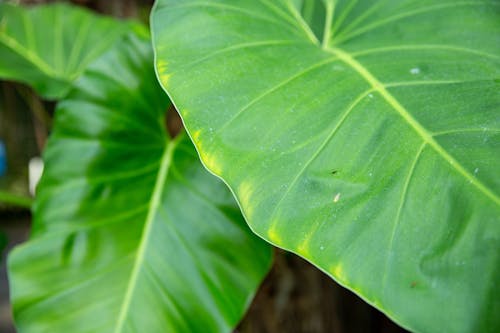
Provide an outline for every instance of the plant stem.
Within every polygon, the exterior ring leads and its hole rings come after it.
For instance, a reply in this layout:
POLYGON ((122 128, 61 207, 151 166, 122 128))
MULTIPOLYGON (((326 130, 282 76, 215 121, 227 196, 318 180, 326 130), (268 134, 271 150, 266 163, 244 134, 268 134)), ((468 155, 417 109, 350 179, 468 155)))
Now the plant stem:
POLYGON ((24 208, 30 209, 32 205, 33 199, 29 197, 25 196, 23 196, 0 190, 0 202, 1 202, 5 203, 24 208))

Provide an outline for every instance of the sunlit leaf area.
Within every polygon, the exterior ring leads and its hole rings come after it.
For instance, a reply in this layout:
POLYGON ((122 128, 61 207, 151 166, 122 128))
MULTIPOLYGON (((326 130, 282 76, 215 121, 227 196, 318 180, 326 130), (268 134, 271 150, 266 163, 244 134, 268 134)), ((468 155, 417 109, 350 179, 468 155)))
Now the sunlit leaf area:
POLYGON ((0 333, 198 333, 492 333, 500 331, 500 72, 500 1, 412 0, 77 0, 73 1, 0 1, 0 333))

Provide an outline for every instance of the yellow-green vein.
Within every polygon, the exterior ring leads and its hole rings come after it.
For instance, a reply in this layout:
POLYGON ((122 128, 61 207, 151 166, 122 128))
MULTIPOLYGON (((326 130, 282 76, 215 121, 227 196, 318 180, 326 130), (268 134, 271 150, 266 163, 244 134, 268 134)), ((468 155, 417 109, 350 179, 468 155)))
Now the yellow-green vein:
POLYGON ((139 275, 145 259, 148 243, 150 238, 155 217, 161 203, 161 199, 166 181, 169 169, 178 140, 174 140, 166 144, 166 147, 163 155, 161 159, 161 163, 152 195, 150 200, 143 233, 141 237, 134 265, 128 282, 126 291, 119 314, 114 332, 118 333, 122 332, 132 303, 132 299, 137 286, 139 275))
POLYGON ((428 132, 406 109, 395 97, 390 94, 383 84, 374 76, 360 63, 356 60, 348 53, 338 48, 331 48, 327 50, 336 56, 342 61, 351 67, 373 87, 386 101, 392 108, 400 114, 403 118, 422 138, 430 146, 443 158, 459 173, 463 176, 486 196, 498 205, 500 205, 500 198, 482 183, 468 171, 433 138, 432 133, 428 132))
POLYGON ((36 54, 31 51, 32 50, 27 49, 16 41, 16 40, 5 34, 0 33, 0 42, 2 43, 16 53, 21 57, 27 60, 31 63, 47 76, 54 78, 60 79, 65 81, 69 81, 58 73, 52 68, 36 54))

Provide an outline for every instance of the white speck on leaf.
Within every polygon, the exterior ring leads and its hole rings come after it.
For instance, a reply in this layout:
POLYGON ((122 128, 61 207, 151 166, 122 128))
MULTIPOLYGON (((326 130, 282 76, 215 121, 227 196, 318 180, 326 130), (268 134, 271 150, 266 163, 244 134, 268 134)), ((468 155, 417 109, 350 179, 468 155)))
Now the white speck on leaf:
POLYGON ((478 171, 479 173, 479 168, 475 168, 474 173, 474 175, 477 175, 478 171))
POLYGON ((370 98, 373 98, 373 94, 369 93, 371 94, 368 94, 369 99, 370 98))
POLYGON ((341 194, 339 193, 337 193, 334 198, 333 201, 335 203, 337 203, 340 199, 341 194))
POLYGON ((323 251, 324 250, 324 246, 320 246, 320 250, 323 251))
POLYGON ((410 68, 410 73, 414 75, 420 74, 420 68, 416 67, 411 69, 410 68))

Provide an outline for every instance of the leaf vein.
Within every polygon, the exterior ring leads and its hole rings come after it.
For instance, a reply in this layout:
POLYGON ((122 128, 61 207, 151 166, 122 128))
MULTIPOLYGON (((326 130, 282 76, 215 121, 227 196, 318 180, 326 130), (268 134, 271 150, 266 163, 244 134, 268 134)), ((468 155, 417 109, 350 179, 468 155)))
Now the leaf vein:
POLYGON ((244 112, 259 101, 296 79, 301 77, 307 73, 312 71, 323 66, 338 60, 337 56, 325 59, 291 76, 268 89, 253 99, 238 111, 216 131, 219 132, 223 131, 226 127, 240 116, 244 112))
POLYGON ((261 41, 251 42, 233 45, 213 52, 206 55, 189 63, 183 64, 184 67, 188 68, 192 66, 219 55, 233 51, 238 50, 248 49, 256 47, 264 46, 279 45, 298 44, 303 42, 291 40, 265 40, 261 41))
POLYGON ((244 9, 236 6, 229 5, 216 3, 204 2, 193 2, 191 3, 186 3, 178 5, 172 6, 168 6, 168 10, 175 9, 179 9, 199 6, 217 8, 230 11, 243 13, 248 16, 259 20, 266 21, 279 25, 286 27, 286 28, 294 30, 293 27, 276 20, 267 16, 261 15, 253 11, 244 9))
POLYGON ((338 48, 331 48, 327 51, 337 56, 354 70, 375 89, 374 90, 381 94, 386 101, 417 133, 427 143, 452 167, 478 189, 483 194, 498 205, 500 205, 500 198, 470 173, 433 138, 431 133, 421 125, 395 97, 386 90, 383 84, 366 69, 363 65, 353 58, 352 58, 350 54, 338 48))
POLYGON ((158 171, 157 179, 152 194, 149 205, 143 233, 139 242, 139 246, 133 268, 131 273, 122 305, 120 309, 116 326, 114 333, 118 333, 123 331, 128 312, 129 312, 133 296, 136 289, 141 266, 144 264, 145 254, 150 236, 152 232, 154 220, 159 208, 162 195, 166 182, 167 176, 171 163, 172 163, 173 153, 178 142, 174 140, 166 145, 164 153, 161 159, 161 165, 158 171))
POLYGON ((467 6, 482 5, 489 4, 494 5, 498 5, 498 3, 490 2, 474 2, 469 1, 465 2, 457 2, 441 4, 431 6, 417 9, 411 11, 400 13, 372 23, 351 32, 343 35, 339 35, 339 39, 337 40, 337 44, 343 42, 361 34, 369 32, 384 25, 403 19, 421 14, 448 8, 450 7, 467 6))
POLYGON ((496 59, 500 59, 500 56, 495 55, 487 52, 481 51, 476 50, 468 48, 451 45, 445 45, 423 44, 418 44, 414 45, 396 45, 376 48, 368 49, 350 53, 354 57, 376 53, 388 52, 402 50, 402 51, 409 50, 409 51, 422 49, 458 51, 459 52, 470 53, 486 57, 496 59))
POLYGON ((0 34, 0 41, 6 46, 16 53, 22 58, 26 59, 30 62, 42 72, 46 75, 53 78, 58 79, 69 82, 66 78, 62 76, 52 68, 51 69, 50 65, 43 60, 36 54, 30 50, 19 44, 16 40, 5 34, 0 34))
POLYGON ((308 159, 304 165, 297 174, 292 180, 290 184, 277 203, 273 211, 270 216, 271 224, 269 228, 273 233, 273 230, 276 226, 275 215, 277 214, 279 207, 283 201, 288 195, 294 187, 300 178, 304 173, 310 165, 319 155, 324 149, 345 122, 348 117, 360 102, 368 95, 376 89, 371 88, 363 92, 351 103, 335 125, 329 132, 326 137, 314 152, 308 159))
POLYGON ((394 240, 396 233, 401 221, 401 216, 406 200, 410 183, 415 173, 416 168, 419 160, 424 149, 427 144, 425 141, 420 146, 412 163, 410 167, 401 192, 401 197, 395 217, 392 228, 391 235, 389 240, 387 253, 382 281, 382 290, 385 290, 386 286, 387 275, 389 262, 392 257, 392 251, 394 244, 394 240))

